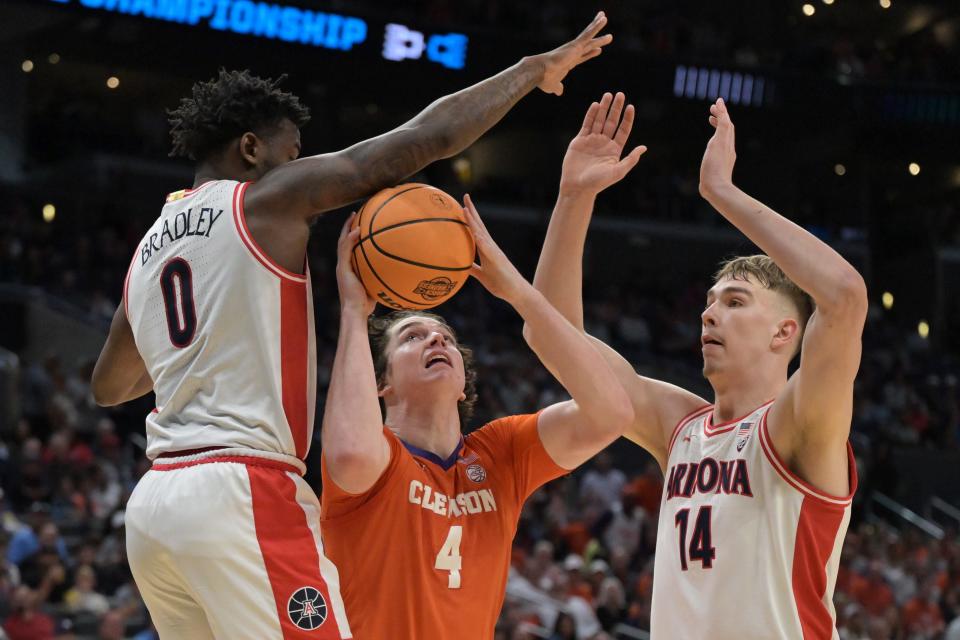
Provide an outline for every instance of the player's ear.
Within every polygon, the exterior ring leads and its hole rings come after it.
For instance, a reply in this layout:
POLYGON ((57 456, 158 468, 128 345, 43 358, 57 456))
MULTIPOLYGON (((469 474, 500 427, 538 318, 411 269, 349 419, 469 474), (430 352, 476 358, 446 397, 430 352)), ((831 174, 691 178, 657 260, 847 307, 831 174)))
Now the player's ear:
POLYGON ((252 166, 257 166, 260 162, 263 151, 262 147, 262 143, 254 133, 250 132, 246 132, 240 137, 239 144, 239 151, 245 163, 252 166))
POLYGON ((792 347, 787 346, 792 344, 793 339, 799 335, 799 323, 794 318, 784 318, 778 323, 776 332, 771 341, 771 348, 775 351, 779 351, 785 348, 790 348, 792 353, 792 347))
POLYGON ((466 400, 466 394, 463 392, 462 392, 459 397, 458 402, 462 402, 466 400))

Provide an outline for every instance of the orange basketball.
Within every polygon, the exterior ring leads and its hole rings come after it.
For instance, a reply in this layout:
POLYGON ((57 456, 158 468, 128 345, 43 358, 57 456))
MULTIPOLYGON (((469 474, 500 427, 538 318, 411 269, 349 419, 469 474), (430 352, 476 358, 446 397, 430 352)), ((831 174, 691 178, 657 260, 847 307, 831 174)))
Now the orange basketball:
POLYGON ((360 210, 354 221, 361 231, 353 256, 354 267, 369 294, 381 304, 396 309, 427 309, 439 305, 453 296, 464 284, 475 256, 475 243, 460 204, 450 195, 429 185, 410 183, 382 190, 369 199, 360 210))

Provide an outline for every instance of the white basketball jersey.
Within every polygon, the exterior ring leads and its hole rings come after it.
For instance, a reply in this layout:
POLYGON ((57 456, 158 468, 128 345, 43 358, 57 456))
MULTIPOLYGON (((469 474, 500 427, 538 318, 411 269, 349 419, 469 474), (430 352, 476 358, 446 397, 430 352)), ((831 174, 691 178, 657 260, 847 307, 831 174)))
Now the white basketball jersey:
POLYGON ((316 363, 310 276, 292 273, 277 265, 259 248, 248 231, 243 212, 243 196, 248 184, 222 180, 170 194, 157 220, 143 238, 133 258, 125 284, 124 302, 137 347, 153 380, 157 407, 146 419, 149 459, 163 453, 210 447, 241 447, 305 458, 311 441, 315 407, 316 363))
POLYGON ((652 602, 652 636, 653 640, 710 639, 722 640, 779 639, 838 639, 832 600, 842 545, 850 517, 850 504, 857 482, 855 462, 848 444, 850 495, 835 498, 813 488, 790 471, 774 451, 767 431, 766 418, 771 402, 742 418, 718 425, 712 424, 713 406, 707 406, 680 421, 672 437, 659 519, 652 602))

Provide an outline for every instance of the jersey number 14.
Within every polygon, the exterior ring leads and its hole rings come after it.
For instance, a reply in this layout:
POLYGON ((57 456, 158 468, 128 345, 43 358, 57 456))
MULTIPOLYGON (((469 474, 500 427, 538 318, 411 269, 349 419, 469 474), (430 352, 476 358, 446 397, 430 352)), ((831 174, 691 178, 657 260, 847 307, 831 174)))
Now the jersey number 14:
POLYGON ((688 556, 690 562, 700 561, 702 568, 708 569, 712 567, 712 563, 716 555, 716 551, 712 543, 711 521, 712 515, 712 506, 703 506, 698 510, 688 547, 687 536, 690 512, 689 507, 678 510, 675 516, 675 525, 679 530, 679 550, 682 570, 688 571, 688 556))

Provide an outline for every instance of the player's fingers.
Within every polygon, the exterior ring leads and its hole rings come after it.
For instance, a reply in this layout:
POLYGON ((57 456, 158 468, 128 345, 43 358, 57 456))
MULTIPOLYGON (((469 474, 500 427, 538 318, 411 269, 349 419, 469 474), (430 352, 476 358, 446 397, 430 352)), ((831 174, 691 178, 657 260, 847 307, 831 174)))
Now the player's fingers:
POLYGON ((614 38, 613 34, 604 34, 604 35, 592 39, 588 41, 584 44, 584 48, 601 48, 606 46, 613 42, 614 38))
POLYGON ((607 23, 607 19, 603 11, 599 11, 591 22, 576 38, 577 41, 586 41, 594 37, 607 23))
POLYGON ((581 130, 578 135, 586 135, 590 133, 595 119, 599 110, 599 103, 592 102, 585 115, 581 130))
POLYGON ((616 132, 625 102, 625 95, 621 92, 617 92, 612 101, 611 106, 604 123, 602 133, 606 136, 612 138, 616 132))
POLYGON ((469 194, 465 194, 464 199, 464 209, 467 220, 476 237, 481 240, 489 236, 484 224, 481 219, 469 194))
POLYGON ((604 93, 600 101, 598 114, 593 124, 591 132, 597 134, 602 133, 607 114, 609 110, 613 97, 611 93, 604 93))
POLYGON ((620 178, 624 177, 628 173, 636 166, 643 154, 647 151, 647 147, 644 145, 640 145, 633 150, 618 163, 618 170, 620 178))
POLYGON ((718 124, 718 120, 716 116, 711 115, 708 119, 712 127, 717 128, 718 124))
POLYGON ((601 48, 587 50, 580 58, 578 64, 599 56, 602 52, 601 48))
POLYGON ((635 117, 635 109, 632 104, 626 106, 614 139, 615 143, 621 148, 623 148, 631 132, 635 117))
POLYGON ((357 215, 355 211, 349 215, 342 226, 340 234, 340 238, 342 239, 348 234, 354 219, 357 215))

